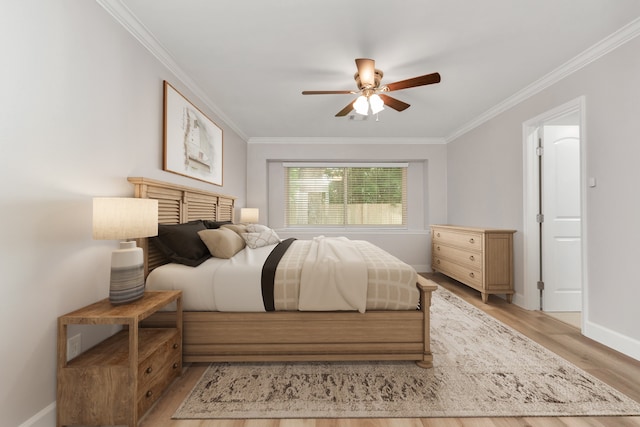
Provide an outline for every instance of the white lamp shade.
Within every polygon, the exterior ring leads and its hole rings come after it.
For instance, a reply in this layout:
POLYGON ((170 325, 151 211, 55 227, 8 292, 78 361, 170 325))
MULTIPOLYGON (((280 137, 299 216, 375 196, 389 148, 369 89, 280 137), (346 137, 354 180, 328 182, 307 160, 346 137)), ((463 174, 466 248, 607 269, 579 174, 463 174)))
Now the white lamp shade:
POLYGON ((378 113, 384 109, 384 103, 380 96, 376 94, 374 94, 370 96, 369 101, 373 115, 378 113))
POLYGON ((259 220, 259 209, 257 208, 241 208, 240 213, 240 223, 257 223, 259 220))
POLYGON ((129 198, 93 198, 93 238, 101 240, 119 240, 154 236, 158 234, 158 201, 153 199, 129 198))
POLYGON ((369 105, 366 97, 361 95, 356 100, 353 104, 353 106, 357 113, 363 115, 367 115, 368 113, 369 105))

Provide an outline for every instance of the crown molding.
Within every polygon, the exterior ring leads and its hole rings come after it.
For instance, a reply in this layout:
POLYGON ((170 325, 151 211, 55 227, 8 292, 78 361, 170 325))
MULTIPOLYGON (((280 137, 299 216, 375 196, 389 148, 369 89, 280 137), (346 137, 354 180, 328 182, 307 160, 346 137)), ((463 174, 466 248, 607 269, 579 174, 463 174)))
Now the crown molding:
POLYGON ((181 68, 165 48, 120 0, 95 0, 101 6, 155 57, 171 72, 175 75, 178 80, 204 103, 208 108, 245 141, 249 138, 240 129, 221 109, 216 106, 206 94, 181 68))
POLYGON ((447 144, 444 138, 429 137, 421 138, 397 137, 252 137, 246 141, 250 144, 338 144, 342 145, 349 144, 413 144, 417 145, 440 144, 447 144))
POLYGON ((456 130, 445 138, 447 144, 509 109, 565 78, 640 35, 640 17, 633 21, 618 30, 549 73, 488 110, 456 130))

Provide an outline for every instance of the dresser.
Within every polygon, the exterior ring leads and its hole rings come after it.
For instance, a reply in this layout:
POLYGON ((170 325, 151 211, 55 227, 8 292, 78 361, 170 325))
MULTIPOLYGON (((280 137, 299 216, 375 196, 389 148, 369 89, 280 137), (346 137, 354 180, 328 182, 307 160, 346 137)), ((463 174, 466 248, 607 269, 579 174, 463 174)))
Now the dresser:
POLYGON ((123 425, 135 427, 140 419, 182 370, 182 291, 147 291, 142 298, 132 303, 123 305, 113 305, 106 299, 59 317, 58 324, 57 403, 57 426, 78 425, 123 425), (69 324, 96 325, 118 324, 124 326, 121 331, 70 360, 66 361, 67 331, 69 324), (174 323, 155 328, 140 327, 143 320, 170 303, 175 303, 177 316, 174 323))
POLYGON ((513 293, 513 236, 515 230, 467 227, 448 225, 431 225, 432 249, 432 270, 446 275, 481 292, 483 302, 487 303, 489 294, 505 294, 508 302, 511 302, 513 293))

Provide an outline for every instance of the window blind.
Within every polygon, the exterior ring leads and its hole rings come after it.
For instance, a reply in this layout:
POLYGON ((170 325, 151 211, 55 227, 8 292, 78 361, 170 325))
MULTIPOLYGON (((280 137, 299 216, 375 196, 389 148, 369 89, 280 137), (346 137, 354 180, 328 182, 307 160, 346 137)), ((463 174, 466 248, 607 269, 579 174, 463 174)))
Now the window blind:
POLYGON ((407 191, 407 163, 354 165, 342 166, 336 163, 316 165, 293 163, 285 163, 285 189, 286 195, 285 222, 287 226, 339 227, 406 227, 407 221, 406 195, 407 191))

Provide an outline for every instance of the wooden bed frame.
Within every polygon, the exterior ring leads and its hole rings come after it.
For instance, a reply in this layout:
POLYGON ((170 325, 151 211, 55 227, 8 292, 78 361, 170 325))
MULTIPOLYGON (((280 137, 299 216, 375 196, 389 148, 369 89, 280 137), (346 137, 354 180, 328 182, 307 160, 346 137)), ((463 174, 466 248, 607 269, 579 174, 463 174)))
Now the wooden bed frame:
MULTIPOLYGON (((417 286, 420 292, 420 309, 408 311, 326 312, 265 312, 261 313, 183 312, 183 358, 185 362, 276 361, 336 361, 359 360, 414 360, 421 367, 432 367, 432 355, 430 349, 430 316, 431 294, 438 288, 434 281, 418 276, 417 286)), ((135 197, 157 199, 159 203, 159 222, 165 224, 182 223, 196 219, 233 220, 235 198, 201 190, 144 178, 128 178, 135 187, 135 197)), ((146 239, 139 239, 138 244, 145 251, 145 274, 167 261, 146 239)), ((174 324, 175 312, 159 312, 149 319, 146 326, 160 326, 174 324)))

